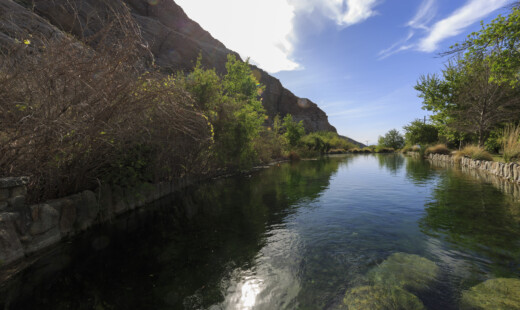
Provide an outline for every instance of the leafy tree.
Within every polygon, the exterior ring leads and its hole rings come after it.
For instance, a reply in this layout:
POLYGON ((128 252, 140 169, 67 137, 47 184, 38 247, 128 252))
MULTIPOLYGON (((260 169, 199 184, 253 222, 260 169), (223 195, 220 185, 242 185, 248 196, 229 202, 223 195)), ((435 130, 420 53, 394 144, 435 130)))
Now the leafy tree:
POLYGON ((392 129, 383 136, 382 137, 380 136, 378 140, 378 145, 380 146, 398 149, 402 148, 404 145, 404 137, 400 134, 398 130, 394 129, 392 129))
POLYGON ((408 125, 403 127, 405 131, 405 135, 404 135, 406 143, 410 145, 420 144, 425 145, 434 143, 438 141, 438 129, 434 125, 425 123, 419 119, 416 119, 408 125))
POLYGON ((484 27, 483 22, 481 31, 471 33, 466 40, 459 44, 455 44, 451 49, 443 54, 448 55, 458 53, 465 52, 464 58, 471 58, 475 55, 485 55, 485 60, 492 65, 490 69, 489 81, 501 84, 505 83, 513 87, 517 86, 519 81, 520 63, 520 10, 517 3, 508 16, 499 16, 484 27))
POLYGON ((303 126, 303 122, 301 121, 299 122, 295 122, 292 117, 293 116, 289 114, 284 117, 283 122, 283 126, 285 129, 285 133, 284 135, 287 139, 290 145, 294 147, 295 146, 299 143, 300 139, 305 135, 305 130, 303 126))
POLYGON ((208 116, 208 120, 213 127, 214 141, 213 152, 219 164, 234 168, 247 168, 256 160, 255 147, 255 141, 260 138, 260 133, 263 129, 262 125, 266 117, 264 109, 259 98, 259 94, 263 89, 252 73, 248 63, 237 60, 234 55, 228 55, 228 60, 226 64, 227 74, 221 77, 217 75, 214 69, 208 70, 201 67, 200 56, 193 71, 186 76, 178 74, 178 83, 182 85, 191 93, 199 108, 208 116))
POLYGON ((451 141, 464 139, 466 135, 473 135, 478 145, 483 145, 491 130, 500 123, 516 118, 520 110, 518 95, 518 90, 507 84, 499 84, 491 81, 492 65, 488 57, 480 56, 461 58, 454 62, 450 62, 443 71, 443 80, 436 75, 428 76, 422 76, 414 88, 420 92, 419 97, 423 98, 423 109, 434 112, 432 119, 434 123, 439 129, 440 133, 451 141))

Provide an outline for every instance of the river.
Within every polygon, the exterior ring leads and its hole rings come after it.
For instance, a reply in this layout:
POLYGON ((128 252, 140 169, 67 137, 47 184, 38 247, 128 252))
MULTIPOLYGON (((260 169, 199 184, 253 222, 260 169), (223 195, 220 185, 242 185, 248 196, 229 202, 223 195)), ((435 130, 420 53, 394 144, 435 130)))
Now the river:
POLYGON ((518 278, 520 274, 520 201, 498 190, 493 184, 461 171, 457 168, 437 168, 428 162, 395 154, 383 155, 333 155, 323 159, 281 164, 242 176, 213 180, 165 198, 145 209, 126 215, 51 250, 0 290, 0 307, 7 309, 346 309, 345 294, 361 287, 369 287, 378 281, 379 285, 395 285, 384 279, 398 277, 418 260, 425 264, 411 267, 409 276, 418 268, 422 278, 404 289, 428 309, 458 309, 463 292, 486 280, 494 278, 518 278), (391 262, 402 260, 397 269, 387 268, 391 262))

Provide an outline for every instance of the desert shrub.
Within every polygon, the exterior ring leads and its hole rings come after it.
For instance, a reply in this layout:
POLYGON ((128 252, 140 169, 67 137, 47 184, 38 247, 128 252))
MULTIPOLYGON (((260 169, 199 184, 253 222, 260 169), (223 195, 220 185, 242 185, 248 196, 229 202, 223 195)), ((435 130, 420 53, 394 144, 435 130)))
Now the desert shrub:
POLYGON ((107 37, 112 41, 104 42, 97 36, 95 49, 66 37, 48 39, 31 35, 32 41, 24 42, 22 37, 13 45, 6 48, 0 58, 0 176, 30 175, 29 200, 36 201, 63 196, 96 187, 100 182, 115 182, 130 186, 134 183, 179 177, 204 167, 203 159, 209 146, 211 136, 210 127, 203 115, 194 109, 194 102, 186 91, 176 86, 172 78, 153 73, 144 74, 140 48, 134 47, 138 42, 135 32, 117 37, 107 37))
POLYGON ((438 145, 427 147, 425 150, 425 155, 434 154, 450 155, 451 153, 451 152, 447 147, 445 144, 436 144, 438 145))
POLYGON ((509 162, 517 160, 520 156, 520 125, 507 124, 503 131, 502 147, 503 151, 503 157, 505 162, 509 162))
POLYGON ((493 161, 493 157, 484 149, 478 146, 474 145, 468 145, 461 150, 456 152, 455 155, 455 159, 459 159, 463 157, 468 157, 475 160, 482 160, 493 161))

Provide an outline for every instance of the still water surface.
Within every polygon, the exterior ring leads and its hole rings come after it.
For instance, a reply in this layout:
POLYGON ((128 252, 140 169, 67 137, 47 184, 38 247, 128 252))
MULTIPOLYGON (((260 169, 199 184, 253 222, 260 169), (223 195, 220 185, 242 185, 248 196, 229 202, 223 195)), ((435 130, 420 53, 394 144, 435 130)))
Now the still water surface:
POLYGON ((0 306, 11 309, 342 309, 346 290, 370 284, 369 273, 394 253, 415 254, 434 262, 440 270, 434 281, 419 290, 412 291, 428 309, 457 309, 462 291, 493 277, 520 277, 520 203, 488 183, 463 173, 456 168, 436 169, 425 161, 396 155, 350 155, 276 166, 249 175, 213 181, 161 200, 154 207, 126 216, 81 237, 75 243, 58 247, 2 290, 0 306))

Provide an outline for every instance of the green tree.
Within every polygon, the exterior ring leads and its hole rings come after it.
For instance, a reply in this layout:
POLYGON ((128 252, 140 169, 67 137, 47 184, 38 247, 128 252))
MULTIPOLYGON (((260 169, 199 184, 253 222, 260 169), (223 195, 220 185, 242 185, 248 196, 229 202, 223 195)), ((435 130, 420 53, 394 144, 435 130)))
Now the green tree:
POLYGON ((505 83, 513 87, 517 86, 519 81, 520 65, 520 10, 517 3, 508 16, 499 16, 487 25, 482 24, 482 28, 480 31, 471 33, 466 40, 459 44, 456 44, 443 54, 448 55, 465 52, 464 58, 471 58, 477 55, 485 55, 486 60, 491 64, 490 70, 489 81, 501 84, 505 83))
POLYGON ((434 143, 438 141, 438 129, 434 125, 425 123, 419 119, 412 121, 409 125, 402 127, 405 131, 404 137, 407 144, 412 145, 418 144, 425 145, 434 143))
POLYGON ((378 145, 383 147, 387 147, 391 148, 398 149, 402 148, 404 145, 404 137, 400 134, 398 130, 394 129, 392 129, 383 136, 378 138, 378 145))
POLYGON ((234 168, 246 168, 250 166, 256 161, 255 142, 260 136, 266 116, 262 105, 259 96, 263 88, 253 75, 248 62, 242 62, 233 55, 228 55, 228 60, 226 64, 227 74, 221 77, 217 75, 214 69, 209 70, 202 68, 200 56, 193 71, 186 76, 178 74, 177 81, 188 90, 196 101, 196 105, 208 116, 208 121, 213 125, 214 143, 212 151, 218 164, 234 168))
POLYGON ((294 121, 292 115, 288 114, 284 117, 283 122, 283 126, 285 129, 285 133, 284 135, 287 139, 290 145, 294 147, 295 146, 299 143, 300 139, 305 135, 305 130, 303 126, 303 121, 297 122, 294 121))

